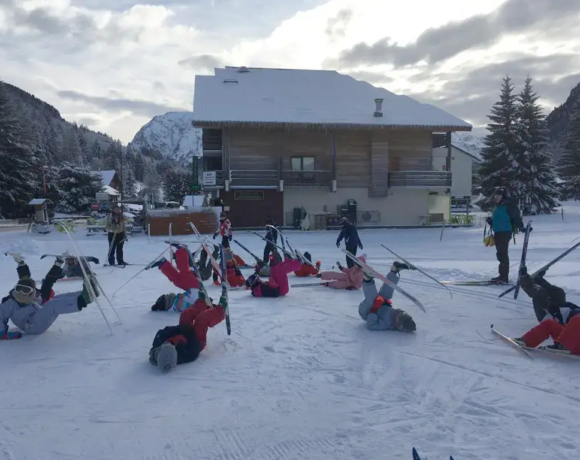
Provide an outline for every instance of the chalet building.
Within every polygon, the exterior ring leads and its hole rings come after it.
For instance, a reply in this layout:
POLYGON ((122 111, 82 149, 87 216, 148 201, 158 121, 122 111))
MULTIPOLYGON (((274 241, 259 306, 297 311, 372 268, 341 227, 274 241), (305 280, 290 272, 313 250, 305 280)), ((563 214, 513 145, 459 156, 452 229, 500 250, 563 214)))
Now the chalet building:
POLYGON ((99 177, 103 186, 103 192, 108 194, 112 197, 115 196, 119 196, 122 187, 122 183, 119 174, 114 170, 103 170, 101 171, 91 171, 91 174, 96 177, 99 177))
POLYGON ((268 69, 227 67, 215 69, 213 76, 196 76, 194 103, 194 126, 203 129, 203 165, 205 171, 216 171, 215 191, 222 198, 234 226, 262 226, 268 214, 278 223, 291 224, 293 209, 303 207, 311 215, 336 215, 351 199, 356 203, 356 219, 360 225, 370 223, 384 225, 418 225, 429 221, 429 215, 448 216, 450 207, 451 171, 451 133, 455 131, 471 131, 471 125, 431 105, 422 104, 406 96, 398 95, 334 71, 268 69), (434 133, 442 133, 446 149, 446 169, 435 168, 433 163, 434 133))

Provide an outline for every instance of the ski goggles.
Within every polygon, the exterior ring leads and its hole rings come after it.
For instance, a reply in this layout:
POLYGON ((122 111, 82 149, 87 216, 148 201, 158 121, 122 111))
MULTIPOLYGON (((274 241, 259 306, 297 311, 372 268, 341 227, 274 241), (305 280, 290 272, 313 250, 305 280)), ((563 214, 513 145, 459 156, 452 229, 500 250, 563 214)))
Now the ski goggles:
POLYGON ((35 293, 36 289, 30 286, 19 284, 17 284, 14 289, 15 292, 19 294, 26 295, 31 295, 35 293))

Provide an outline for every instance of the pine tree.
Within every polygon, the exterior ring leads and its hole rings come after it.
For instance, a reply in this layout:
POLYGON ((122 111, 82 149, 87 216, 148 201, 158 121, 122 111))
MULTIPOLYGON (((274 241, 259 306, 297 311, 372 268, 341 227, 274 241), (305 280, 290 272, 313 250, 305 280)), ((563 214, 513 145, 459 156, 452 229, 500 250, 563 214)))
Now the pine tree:
POLYGON ((62 153, 61 158, 65 161, 75 164, 79 164, 82 156, 81 148, 80 146, 76 128, 73 126, 67 129, 64 134, 62 149, 62 153))
POLYGON ((144 158, 140 152, 139 152, 135 155, 134 170, 135 180, 139 181, 140 182, 144 182, 144 178, 145 162, 144 158))
POLYGON ((148 195, 152 195, 154 200, 158 200, 160 197, 160 189, 161 179, 158 174, 156 170, 155 165, 153 161, 149 161, 145 163, 144 180, 144 184, 148 195))
POLYGON ((134 198, 136 195, 136 186, 134 178, 134 175, 132 171, 128 169, 126 175, 124 171, 125 177, 123 181, 123 189, 122 194, 123 198, 134 198))
POLYGON ((561 189, 563 199, 567 199, 580 200, 580 103, 573 111, 570 116, 569 129, 567 134, 564 148, 560 162, 559 174, 563 182, 561 189))
POLYGON ((9 98, 4 89, 0 83, 0 212, 5 216, 21 216, 27 213, 27 204, 33 197, 37 184, 34 177, 34 159, 29 147, 21 141, 26 137, 22 122, 17 117, 13 102, 9 98))
POLYGON ((514 88, 510 77, 506 76, 503 80, 499 101, 494 104, 488 117, 490 121, 487 127, 488 133, 484 140, 484 147, 482 151, 482 161, 478 169, 481 191, 485 198, 477 203, 484 210, 490 209, 493 205, 490 199, 498 186, 506 187, 509 191, 514 177, 513 162, 516 151, 515 126, 517 119, 516 96, 513 92, 514 88))
POLYGON ((77 131, 78 142, 79 144, 82 158, 85 165, 89 165, 91 158, 91 149, 89 148, 88 141, 84 132, 82 128, 79 128, 77 131))
POLYGON ((541 107, 537 102, 539 98, 532 86, 532 80, 529 76, 525 81, 524 87, 517 98, 517 111, 518 119, 515 127, 516 149, 512 168, 514 176, 511 183, 511 196, 522 206, 524 215, 552 213, 558 205, 557 199, 558 195, 556 179, 551 163, 552 157, 549 150, 550 142, 549 132, 541 107))
POLYGON ((84 213, 90 211, 90 205, 94 201, 96 194, 102 190, 102 184, 100 178, 92 175, 88 168, 80 167, 70 163, 65 162, 60 165, 51 167, 47 172, 48 192, 49 199, 55 203, 55 211, 69 214, 84 213))
POLYGON ((174 201, 182 203, 186 195, 190 193, 191 174, 189 172, 181 170, 171 170, 166 173, 164 184, 164 196, 167 201, 174 201))
POLYGON ((111 142, 107 148, 103 156, 103 168, 106 170, 111 170, 120 171, 120 165, 121 153, 118 148, 118 146, 115 142, 111 142))
POLYGON ((92 145, 91 150, 91 155, 93 159, 101 159, 103 155, 102 149, 100 144, 96 138, 92 145))
POLYGON ((46 153, 46 163, 52 163, 60 160, 62 149, 62 143, 60 135, 56 127, 51 123, 49 123, 45 126, 42 137, 44 146, 44 150, 46 153))

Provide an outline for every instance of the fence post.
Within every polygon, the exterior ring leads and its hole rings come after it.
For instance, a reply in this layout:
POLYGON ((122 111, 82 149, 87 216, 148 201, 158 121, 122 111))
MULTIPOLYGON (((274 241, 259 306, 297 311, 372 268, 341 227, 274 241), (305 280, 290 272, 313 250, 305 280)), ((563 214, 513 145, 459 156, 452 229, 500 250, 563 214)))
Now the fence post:
POLYGON ((563 205, 561 209, 561 215, 563 221, 564 219, 564 212, 563 205))
POLYGON ((150 243, 150 223, 148 223, 147 226, 148 242, 149 245, 150 243))
POLYGON ((440 236, 440 241, 442 241, 444 231, 446 222, 445 221, 444 219, 443 223, 440 236))

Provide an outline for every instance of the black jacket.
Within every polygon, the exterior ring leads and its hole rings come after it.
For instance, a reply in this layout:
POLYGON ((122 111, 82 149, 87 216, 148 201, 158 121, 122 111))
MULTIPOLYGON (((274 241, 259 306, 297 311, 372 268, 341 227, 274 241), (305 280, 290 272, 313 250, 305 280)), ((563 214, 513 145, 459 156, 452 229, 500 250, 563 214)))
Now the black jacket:
POLYGON ((277 243, 278 237, 278 231, 271 227, 267 227, 267 232, 265 237, 266 239, 267 240, 273 243, 277 243))
POLYGON ((195 335, 193 328, 187 325, 180 325, 176 326, 168 326, 158 331, 153 341, 152 347, 150 351, 150 360, 152 364, 157 365, 155 358, 155 350, 164 343, 171 340, 175 345, 178 356, 177 365, 181 364, 191 362, 197 359, 202 349, 202 347, 195 335))
POLYGON ((361 245, 361 242, 356 228, 352 223, 344 224, 336 242, 338 246, 344 238, 346 247, 355 248, 361 245))

